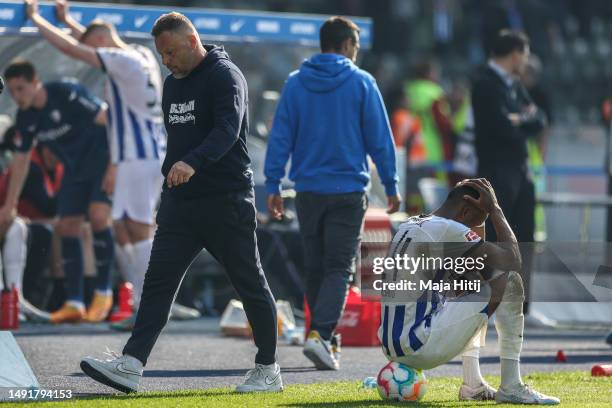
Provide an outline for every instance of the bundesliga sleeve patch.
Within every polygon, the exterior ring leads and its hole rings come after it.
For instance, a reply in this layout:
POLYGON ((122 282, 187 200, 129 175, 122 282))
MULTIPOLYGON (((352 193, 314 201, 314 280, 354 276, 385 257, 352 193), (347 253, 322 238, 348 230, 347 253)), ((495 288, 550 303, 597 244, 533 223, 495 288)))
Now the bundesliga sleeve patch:
POLYGON ((466 240, 471 242, 472 241, 476 241, 480 239, 480 236, 475 232, 471 230, 469 230, 465 235, 466 240))

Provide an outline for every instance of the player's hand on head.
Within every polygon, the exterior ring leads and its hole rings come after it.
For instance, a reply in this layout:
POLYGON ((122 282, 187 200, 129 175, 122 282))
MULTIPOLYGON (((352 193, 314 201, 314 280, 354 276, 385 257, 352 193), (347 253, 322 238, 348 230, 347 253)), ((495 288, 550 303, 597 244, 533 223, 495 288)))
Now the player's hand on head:
POLYGON ((36 0, 24 0, 24 3, 26 7, 26 16, 27 16, 29 20, 34 14, 38 14, 38 1, 36 0))
POLYGON ((195 174, 195 170, 189 165, 183 161, 179 161, 173 165, 168 174, 166 180, 168 187, 177 186, 188 182, 193 175, 195 174))
POLYGON ((67 0, 56 0, 55 4, 55 8, 57 19, 61 22, 65 23, 68 15, 69 9, 68 3, 67 0))
POLYGON ((283 216, 284 212, 284 206, 282 197, 278 194, 269 194, 267 201, 268 209, 270 214, 274 219, 281 220, 283 216))
POLYGON ((475 189, 480 195, 478 199, 465 195, 464 199, 479 208, 488 213, 492 212, 499 205, 494 190, 489 181, 485 178, 480 178, 478 179, 468 179, 459 183, 459 185, 464 185, 475 189))
POLYGON ((399 211, 401 203, 401 197, 399 193, 395 194, 397 195, 392 196, 388 196, 388 203, 387 214, 391 214, 396 212, 399 211))

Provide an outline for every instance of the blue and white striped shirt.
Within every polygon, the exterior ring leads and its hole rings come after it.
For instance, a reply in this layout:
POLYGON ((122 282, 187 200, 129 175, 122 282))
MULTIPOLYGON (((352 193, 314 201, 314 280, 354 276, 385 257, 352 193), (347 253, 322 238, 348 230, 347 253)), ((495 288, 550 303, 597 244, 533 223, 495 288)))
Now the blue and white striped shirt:
MULTIPOLYGON (((384 352, 390 357, 400 357, 414 353, 427 341, 430 332, 432 316, 444 307, 444 297, 438 290, 421 289, 420 282, 432 281, 437 282, 443 279, 445 271, 420 268, 414 271, 400 270, 388 281, 399 282, 403 280, 414 281, 416 289, 402 294, 384 292, 381 304, 382 320, 378 335, 382 343, 384 352)), ((399 255, 426 259, 444 258, 448 255, 460 255, 473 244, 481 241, 480 237, 465 225, 449 219, 431 215, 423 217, 413 217, 400 226, 390 245, 388 257, 399 255), (452 246, 451 251, 460 251, 461 254, 446 253, 449 249, 443 243, 464 243, 469 245, 452 246), (429 245, 429 243, 440 243, 440 245, 429 245)))
POLYGON ((98 48, 97 53, 108 78, 106 86, 106 98, 109 105, 108 115, 109 119, 107 126, 112 163, 136 160, 162 160, 165 149, 165 132, 163 126, 161 103, 162 82, 160 69, 156 59, 151 50, 143 46, 137 45, 130 45, 129 49, 115 48, 98 48))

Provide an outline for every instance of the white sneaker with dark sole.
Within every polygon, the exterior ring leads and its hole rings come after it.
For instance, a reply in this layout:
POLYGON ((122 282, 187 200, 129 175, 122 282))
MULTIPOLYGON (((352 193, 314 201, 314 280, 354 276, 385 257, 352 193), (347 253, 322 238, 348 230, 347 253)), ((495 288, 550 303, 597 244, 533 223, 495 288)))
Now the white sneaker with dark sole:
POLYGON ((128 355, 120 355, 110 352, 113 358, 108 360, 101 360, 90 357, 86 357, 81 361, 80 366, 84 373, 96 381, 125 393, 130 393, 137 392, 140 380, 142 377, 143 367, 141 362, 137 359, 128 355))
POLYGON ((510 390, 505 390, 500 387, 497 392, 495 399, 497 403, 525 404, 538 405, 557 405, 561 402, 557 397, 548 396, 536 391, 524 384, 521 384, 510 390))
POLYGON ((459 391, 459 401, 494 401, 496 394, 496 390, 488 384, 484 383, 476 387, 471 387, 465 384, 462 384, 459 391))
POLYGON ((255 368, 248 371, 245 377, 244 383, 236 387, 235 391, 239 393, 262 392, 279 392, 283 390, 283 384, 280 370, 280 366, 276 363, 268 365, 256 364, 255 368))
POLYGON ((330 342, 323 339, 316 330, 310 332, 304 346, 303 353, 308 359, 314 363, 315 367, 319 370, 339 370, 339 362, 335 357, 330 342))

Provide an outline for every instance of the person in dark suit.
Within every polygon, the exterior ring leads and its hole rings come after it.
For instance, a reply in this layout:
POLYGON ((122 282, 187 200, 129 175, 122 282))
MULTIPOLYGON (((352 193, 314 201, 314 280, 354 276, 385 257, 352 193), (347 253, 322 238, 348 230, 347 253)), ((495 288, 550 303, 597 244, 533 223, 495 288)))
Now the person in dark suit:
MULTIPOLYGON (((475 144, 478 161, 478 177, 488 178, 495 190, 501 207, 517 237, 518 242, 534 242, 536 192, 528 169, 527 139, 534 137, 546 126, 546 115, 535 105, 518 79, 527 64, 530 52, 528 37, 521 33, 507 30, 502 30, 493 38, 489 62, 476 73, 472 88, 472 100, 475 130, 475 144)), ((529 275, 532 257, 527 245, 523 245, 523 277, 526 293, 528 293, 529 275)), ((486 231, 487 240, 496 241, 497 237, 491 224, 487 222, 486 231)))
MULTIPOLYGON (((533 242, 535 196, 533 183, 527 169, 527 140, 538 133, 546 124, 545 115, 536 106, 518 80, 518 76, 526 66, 529 55, 529 40, 524 34, 502 29, 494 39, 489 63, 479 70, 473 83, 472 98, 475 126, 475 141, 478 160, 478 175, 489 179, 498 195, 503 210, 508 216, 510 224, 517 235, 519 242, 533 242)), ((495 231, 489 226, 486 231, 488 239, 495 240, 495 231)))

